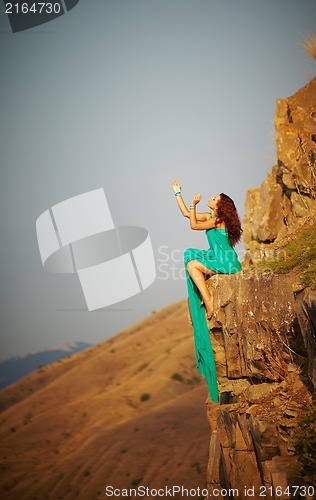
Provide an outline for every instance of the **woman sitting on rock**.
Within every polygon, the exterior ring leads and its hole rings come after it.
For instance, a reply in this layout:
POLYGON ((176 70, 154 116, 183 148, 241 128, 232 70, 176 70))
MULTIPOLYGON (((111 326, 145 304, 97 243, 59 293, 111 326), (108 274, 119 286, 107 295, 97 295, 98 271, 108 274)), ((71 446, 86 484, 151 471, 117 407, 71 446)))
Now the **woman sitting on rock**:
POLYGON ((208 320, 213 316, 213 297, 206 284, 205 277, 209 277, 215 274, 232 274, 241 270, 241 266, 233 246, 240 240, 242 232, 240 220, 233 200, 224 193, 211 197, 207 203, 210 211, 197 213, 196 208, 202 197, 200 193, 195 195, 188 210, 181 195, 180 181, 176 179, 172 185, 180 210, 184 216, 190 219, 190 227, 194 230, 205 230, 209 245, 209 250, 200 250, 193 248, 188 248, 184 254, 190 310, 193 325, 197 360, 197 365, 201 374, 205 375, 211 392, 211 387, 216 401, 217 385, 215 391, 214 382, 216 385, 216 373, 214 359, 204 312, 204 306, 208 320))

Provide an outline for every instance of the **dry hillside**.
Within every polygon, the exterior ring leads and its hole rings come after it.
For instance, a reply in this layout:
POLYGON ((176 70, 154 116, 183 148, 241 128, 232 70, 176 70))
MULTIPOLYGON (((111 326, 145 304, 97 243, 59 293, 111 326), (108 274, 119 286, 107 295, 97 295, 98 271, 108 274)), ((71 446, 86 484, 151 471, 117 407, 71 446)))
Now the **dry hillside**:
POLYGON ((139 484, 155 488, 174 485, 182 485, 188 488, 205 487, 210 431, 204 404, 208 393, 205 382, 200 380, 195 365, 192 329, 187 321, 186 302, 179 302, 160 311, 102 344, 38 370, 0 393, 1 425, 1 469, 0 490, 2 499, 35 499, 54 498, 71 499, 75 498, 94 499, 104 497, 107 484, 119 488, 129 488, 139 484))

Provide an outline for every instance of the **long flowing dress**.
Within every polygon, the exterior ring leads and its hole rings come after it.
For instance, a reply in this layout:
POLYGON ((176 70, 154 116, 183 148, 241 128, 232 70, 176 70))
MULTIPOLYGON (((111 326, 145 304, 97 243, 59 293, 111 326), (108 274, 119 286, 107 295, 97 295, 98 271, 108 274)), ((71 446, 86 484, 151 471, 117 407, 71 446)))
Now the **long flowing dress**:
POLYGON ((201 375, 205 376, 210 395, 211 401, 218 402, 218 392, 215 361, 209 332, 206 319, 204 306, 201 303, 201 296, 199 291, 189 274, 187 268, 188 261, 197 260, 216 273, 229 274, 235 273, 241 270, 241 266, 237 254, 231 245, 230 245, 226 229, 216 228, 205 230, 209 245, 209 250, 200 250, 193 248, 188 248, 184 253, 184 259, 189 300, 191 314, 194 331, 194 338, 197 368, 201 375))

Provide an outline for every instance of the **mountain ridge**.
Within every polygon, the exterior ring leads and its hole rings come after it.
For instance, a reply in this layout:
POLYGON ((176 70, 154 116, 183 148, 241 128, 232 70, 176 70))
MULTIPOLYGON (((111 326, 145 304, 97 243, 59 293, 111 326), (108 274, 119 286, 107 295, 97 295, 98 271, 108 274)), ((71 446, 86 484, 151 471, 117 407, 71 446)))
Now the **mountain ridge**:
POLYGON ((21 378, 24 377, 41 366, 50 364, 58 360, 63 357, 68 356, 87 348, 92 345, 85 342, 76 342, 72 341, 56 346, 52 346, 44 350, 40 350, 12 357, 9 358, 0 362, 0 390, 15 382, 21 378))

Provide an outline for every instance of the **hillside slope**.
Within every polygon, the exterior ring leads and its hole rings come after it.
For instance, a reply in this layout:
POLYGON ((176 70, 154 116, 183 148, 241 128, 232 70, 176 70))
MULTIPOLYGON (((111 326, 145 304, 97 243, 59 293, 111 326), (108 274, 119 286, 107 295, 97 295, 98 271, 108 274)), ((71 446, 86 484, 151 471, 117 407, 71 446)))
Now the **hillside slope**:
POLYGON ((179 484, 189 488, 204 487, 208 455, 208 438, 210 431, 203 402, 207 396, 206 384, 199 379, 195 366, 192 330, 187 321, 186 302, 180 302, 164 309, 102 344, 43 368, 4 390, 0 393, 1 423, 1 468, 0 489, 2 498, 10 499, 23 498, 96 498, 104 496, 105 486, 111 485, 117 488, 127 488, 140 484, 151 487, 179 484))

